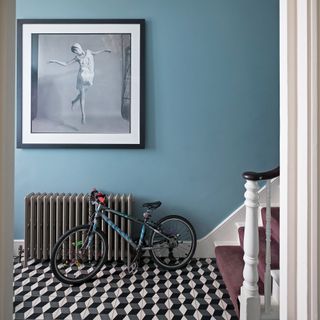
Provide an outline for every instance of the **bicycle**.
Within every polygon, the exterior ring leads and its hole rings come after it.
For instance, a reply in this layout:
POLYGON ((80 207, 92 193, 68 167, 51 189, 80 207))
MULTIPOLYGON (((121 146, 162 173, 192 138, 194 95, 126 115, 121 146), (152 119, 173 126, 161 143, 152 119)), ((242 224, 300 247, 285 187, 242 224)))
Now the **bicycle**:
POLYGON ((164 217, 155 223, 151 221, 152 212, 161 206, 161 201, 142 204, 147 209, 143 214, 143 220, 137 219, 126 214, 110 208, 106 204, 106 195, 94 189, 90 195, 90 202, 94 209, 89 215, 89 224, 77 226, 68 231, 59 238, 53 249, 51 259, 51 270, 58 280, 64 283, 74 285, 78 285, 88 281, 98 273, 107 259, 107 251, 108 245, 106 236, 97 226, 97 219, 101 217, 110 227, 129 243, 136 253, 135 257, 128 268, 129 273, 133 273, 138 267, 139 262, 142 255, 145 251, 149 251, 152 258, 157 265, 167 270, 175 270, 185 267, 192 258, 196 248, 196 234, 194 229, 190 222, 185 218, 177 215, 170 215, 164 217), (141 225, 139 240, 135 241, 125 232, 118 227, 108 216, 108 211, 123 218, 141 225), (145 240, 147 228, 151 232, 148 243, 145 240))

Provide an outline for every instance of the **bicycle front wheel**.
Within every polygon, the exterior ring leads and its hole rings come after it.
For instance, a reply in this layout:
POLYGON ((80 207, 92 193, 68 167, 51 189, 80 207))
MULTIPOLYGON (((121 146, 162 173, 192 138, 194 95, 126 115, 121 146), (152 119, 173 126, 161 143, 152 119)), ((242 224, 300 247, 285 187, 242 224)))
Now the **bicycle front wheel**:
POLYGON ((194 228, 188 220, 180 216, 173 215, 162 218, 157 224, 159 233, 154 231, 153 232, 150 237, 150 246, 151 248, 150 253, 155 262, 160 266, 168 270, 174 270, 185 267, 192 258, 196 248, 196 234, 194 228))
POLYGON ((98 273, 106 259, 107 253, 107 241, 105 235, 99 230, 91 230, 89 225, 81 225, 70 230, 60 237, 53 249, 51 260, 51 270, 58 280, 66 284, 79 285, 89 280, 98 273))

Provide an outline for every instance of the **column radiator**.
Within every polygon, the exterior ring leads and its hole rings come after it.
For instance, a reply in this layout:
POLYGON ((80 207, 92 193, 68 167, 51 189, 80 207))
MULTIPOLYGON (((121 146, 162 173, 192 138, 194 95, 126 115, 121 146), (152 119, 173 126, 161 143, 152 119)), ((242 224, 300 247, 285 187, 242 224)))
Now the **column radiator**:
MULTIPOLYGON (((26 266, 28 260, 46 260, 50 259, 53 247, 60 236, 68 230, 79 225, 88 223, 90 205, 88 194, 30 193, 25 198, 25 226, 24 249, 24 265, 26 266)), ((108 242, 108 260, 115 261, 120 259, 129 265, 131 261, 130 249, 130 245, 114 231, 100 218, 98 222, 99 226, 105 232, 108 242)), ((132 212, 133 199, 132 195, 111 195, 108 196, 108 206, 112 209, 126 213, 130 216, 132 212)), ((131 222, 114 214, 109 212, 108 217, 124 231, 131 235, 132 229, 131 222)))

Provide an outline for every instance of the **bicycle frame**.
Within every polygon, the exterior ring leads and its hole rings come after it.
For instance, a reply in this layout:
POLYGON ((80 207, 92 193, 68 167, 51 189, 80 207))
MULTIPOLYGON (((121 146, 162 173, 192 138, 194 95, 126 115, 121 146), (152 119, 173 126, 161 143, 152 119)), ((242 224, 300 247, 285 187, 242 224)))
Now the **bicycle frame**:
MULTIPOLYGON (((93 227, 95 231, 97 224, 97 218, 101 217, 109 226, 123 238, 136 250, 144 250, 142 251, 148 250, 153 248, 151 247, 143 246, 143 241, 145 236, 146 228, 150 229, 160 235, 165 239, 170 240, 170 238, 163 234, 159 231, 154 223, 148 221, 148 219, 142 220, 130 217, 126 214, 110 208, 100 204, 96 204, 95 214, 93 227), (114 214, 125 219, 141 225, 139 240, 137 245, 133 240, 127 233, 122 230, 108 217, 107 212, 110 212, 114 214)), ((152 212, 148 211, 146 213, 150 214, 152 212)))

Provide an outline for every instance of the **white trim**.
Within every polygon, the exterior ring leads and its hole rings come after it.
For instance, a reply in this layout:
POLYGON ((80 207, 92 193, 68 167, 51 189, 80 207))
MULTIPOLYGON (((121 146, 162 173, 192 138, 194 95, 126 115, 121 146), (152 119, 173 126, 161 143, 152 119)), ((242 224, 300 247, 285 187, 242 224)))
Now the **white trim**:
POLYGON ((311 65, 310 69, 311 75, 311 90, 310 94, 311 112, 310 153, 310 158, 311 174, 310 178, 311 188, 310 197, 311 205, 310 209, 312 214, 310 222, 311 226, 310 234, 311 238, 310 249, 311 250, 310 273, 311 292, 310 293, 310 312, 314 320, 319 319, 319 285, 319 276, 318 274, 320 265, 319 262, 318 242, 320 237, 319 230, 319 185, 319 169, 318 164, 319 158, 319 137, 318 135, 320 131, 318 128, 319 120, 319 92, 318 92, 320 83, 319 80, 320 73, 319 66, 319 43, 318 38, 320 35, 320 30, 319 11, 320 7, 318 1, 311 1, 310 16, 312 26, 311 29, 311 42, 310 47, 311 53, 310 57, 311 61, 311 65))
POLYGON ((296 104, 294 92, 296 87, 296 80, 295 59, 296 61, 295 24, 296 10, 294 1, 284 0, 280 0, 280 95, 280 163, 281 173, 280 196, 280 212, 281 216, 280 233, 281 240, 280 243, 280 276, 281 280, 280 293, 280 320, 292 319, 296 319, 296 315, 295 311, 296 305, 296 285, 295 281, 296 267, 295 250, 289 252, 288 247, 296 245, 295 231, 296 225, 296 216, 295 205, 296 191, 294 187, 296 184, 295 174, 296 170, 296 146, 295 141, 296 119, 295 106, 296 104), (291 112, 290 107, 293 109, 291 112))
MULTIPOLYGON (((289 147, 294 148, 288 142, 289 136, 289 116, 287 111, 288 103, 288 89, 289 85, 288 68, 289 61, 288 50, 288 6, 291 4, 286 0, 282 0, 280 3, 280 12, 279 10, 280 20, 279 28, 280 34, 280 115, 280 148, 283 152, 280 152, 281 183, 280 204, 280 213, 282 218, 282 222, 280 226, 280 234, 281 238, 280 247, 280 255, 282 258, 280 264, 283 271, 279 273, 282 280, 282 285, 280 288, 280 319, 284 320, 289 319, 288 314, 295 300, 294 295, 287 295, 290 291, 288 287, 291 283, 288 279, 292 271, 287 268, 289 264, 293 269, 294 265, 288 263, 289 258, 287 255, 288 231, 288 220, 287 213, 289 204, 287 200, 290 186, 288 179, 289 177, 287 163, 289 156, 289 147)), ((292 150, 290 154, 294 154, 292 150)))
POLYGON ((280 274, 279 270, 271 270, 272 282, 272 298, 277 304, 279 307, 279 302, 280 282, 280 274))
MULTIPOLYGON (((220 246, 238 246, 240 245, 240 241, 238 238, 238 241, 226 241, 228 240, 222 241, 214 241, 214 248, 220 246)), ((215 255, 212 256, 215 257, 215 255)))
POLYGON ((316 71, 317 67, 317 0, 280 0, 280 151, 281 182, 280 187, 281 219, 280 230, 280 276, 281 280, 280 295, 280 319, 318 319, 318 290, 317 286, 318 254, 317 242, 319 234, 318 219, 318 184, 319 180, 317 167, 319 151, 317 137, 318 124, 317 109, 317 93, 318 87, 316 71))
POLYGON ((13 188, 14 146, 14 116, 15 102, 14 104, 15 88, 14 72, 15 66, 15 1, 9 0, 4 0, 0 2, 0 71, 1 69, 0 78, 0 257, 1 261, 0 266, 0 319, 12 319, 12 297, 13 293, 12 286, 13 279, 12 274, 12 245, 13 241, 12 237, 13 223, 13 188))
POLYGON ((19 248, 21 245, 24 250, 24 241, 22 238, 21 240, 15 239, 13 242, 13 255, 16 256, 14 257, 19 256, 19 248))
MULTIPOLYGON (((245 219, 245 211, 246 209, 244 204, 239 207, 224 220, 216 227, 205 236, 198 240, 197 245, 197 249, 195 253, 195 257, 203 258, 208 257, 215 257, 214 252, 216 246, 227 245, 239 245, 238 230, 238 225, 244 225, 245 219)), ((272 189, 271 187, 272 197, 273 201, 272 206, 279 206, 279 178, 276 178, 271 181, 272 189)), ((259 191, 260 206, 262 206, 266 199, 266 190, 264 185, 259 191)), ((259 224, 261 225, 261 220, 259 216, 259 224)))
POLYGON ((297 97, 297 167, 297 209, 297 245, 296 249, 297 277, 297 289, 301 290, 301 294, 297 291, 297 311, 296 315, 298 319, 310 319, 308 297, 308 290, 309 282, 308 278, 309 262, 310 264, 308 245, 308 226, 310 222, 309 207, 309 178, 309 163, 310 159, 309 140, 308 136, 309 132, 309 121, 310 109, 309 92, 309 62, 308 55, 310 54, 309 49, 308 18, 308 1, 304 0, 297 0, 297 12, 298 16, 297 21, 297 87, 296 91, 297 97))

